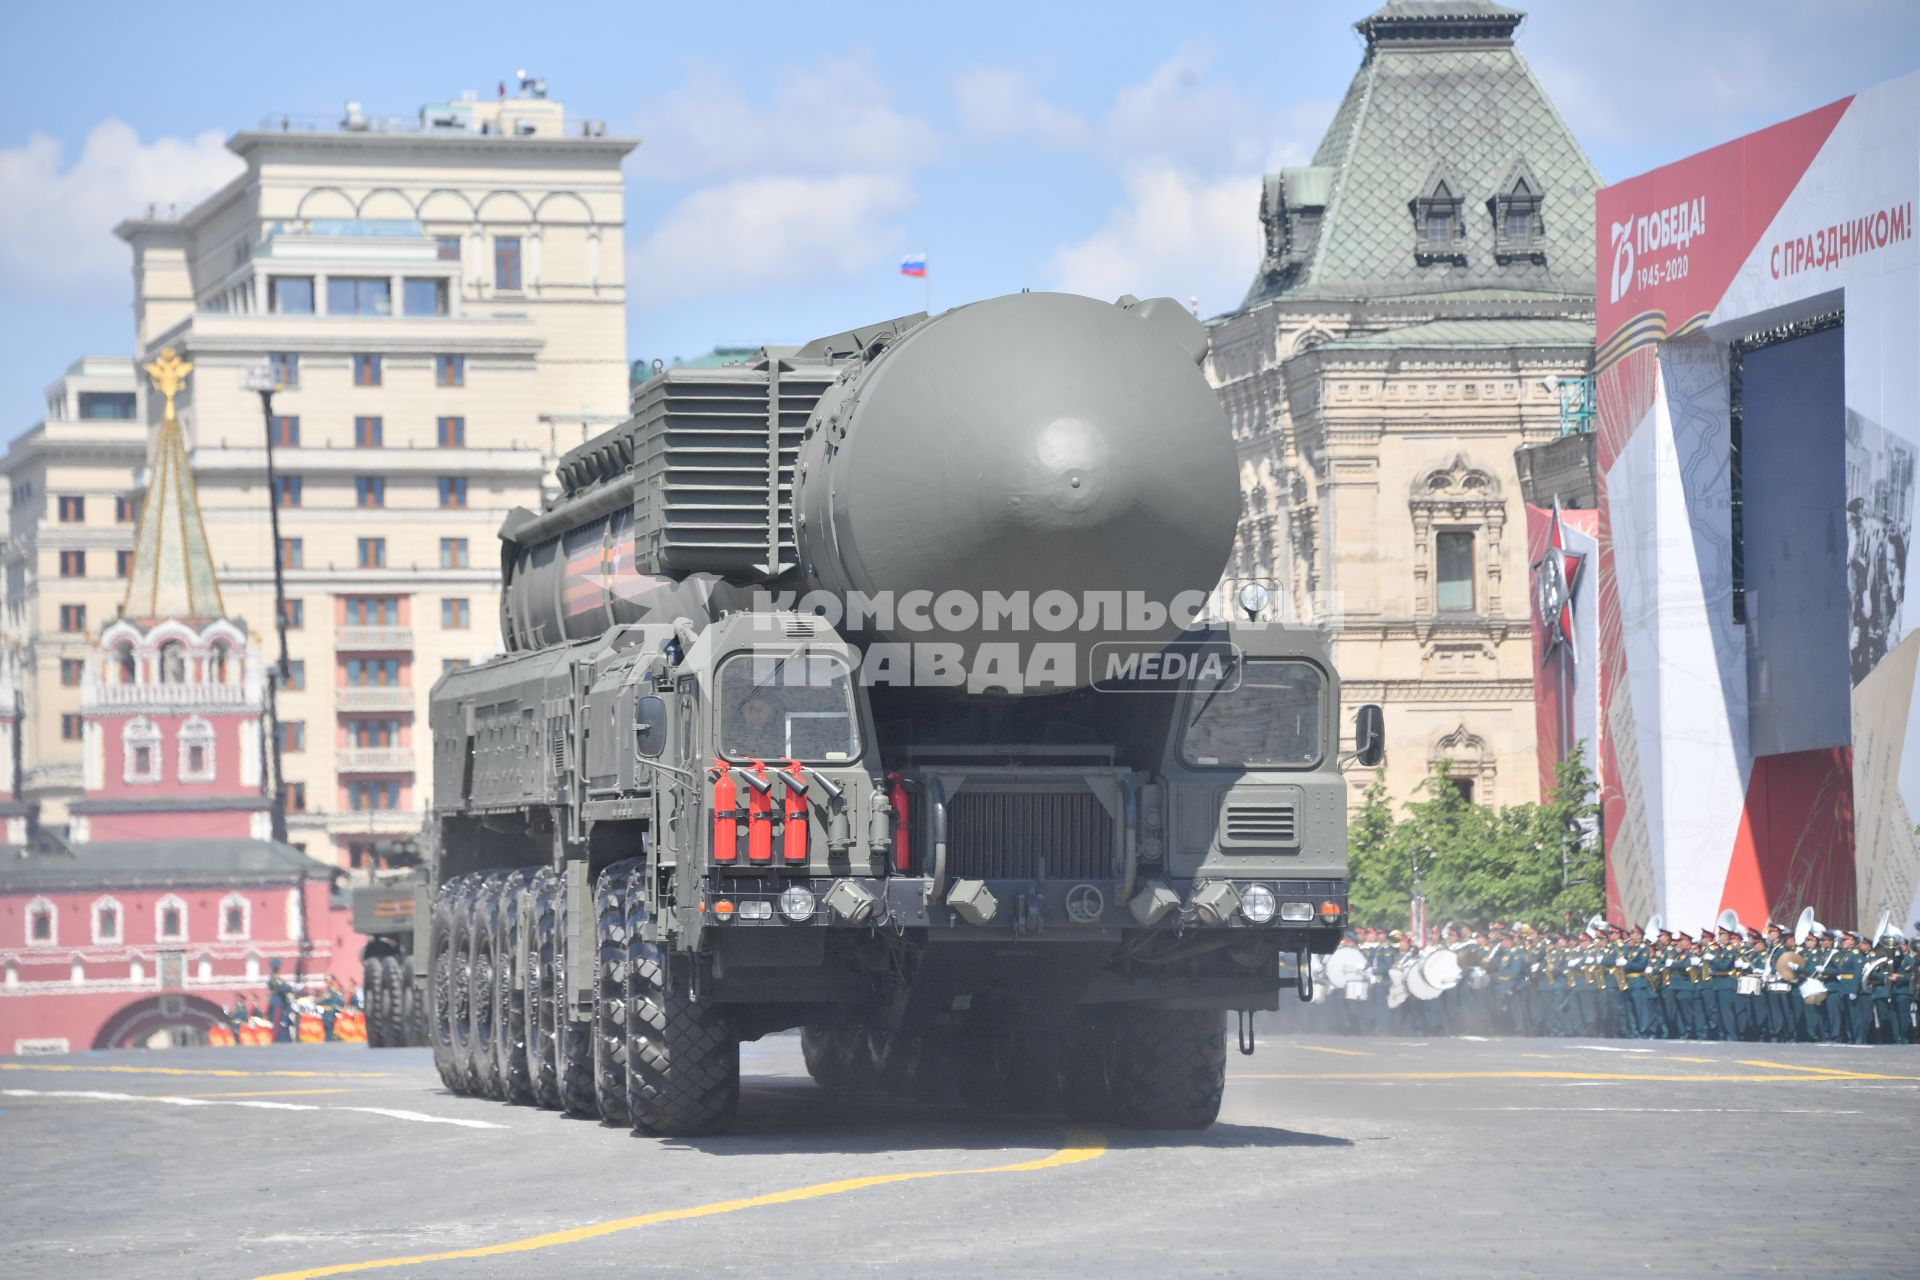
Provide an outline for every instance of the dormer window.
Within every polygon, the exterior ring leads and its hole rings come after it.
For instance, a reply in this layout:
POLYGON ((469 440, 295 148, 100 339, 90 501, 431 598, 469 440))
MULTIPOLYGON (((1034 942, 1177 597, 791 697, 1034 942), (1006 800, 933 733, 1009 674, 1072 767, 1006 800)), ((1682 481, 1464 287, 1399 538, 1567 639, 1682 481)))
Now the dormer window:
POLYGON ((1524 165, 1517 165, 1501 193, 1488 201, 1493 224, 1496 261, 1503 263, 1526 261, 1545 263, 1544 223, 1541 213, 1543 192, 1524 165))
POLYGON ((1409 203, 1415 229, 1415 258, 1420 265, 1444 264, 1465 265, 1465 238, 1462 211, 1461 183, 1438 168, 1424 187, 1424 193, 1409 203))

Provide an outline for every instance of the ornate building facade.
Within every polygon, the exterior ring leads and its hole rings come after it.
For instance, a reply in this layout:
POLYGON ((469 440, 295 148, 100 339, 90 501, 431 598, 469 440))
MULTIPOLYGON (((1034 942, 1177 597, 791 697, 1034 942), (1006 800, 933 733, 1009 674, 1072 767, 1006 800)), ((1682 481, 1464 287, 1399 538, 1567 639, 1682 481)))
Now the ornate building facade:
MULTIPOLYGON (((1526 521, 1513 450, 1559 434, 1561 382, 1589 374, 1592 357, 1595 170, 1513 44, 1523 13, 1479 0, 1393 0, 1356 25, 1367 45, 1362 64, 1310 165, 1267 175, 1260 209, 1267 251, 1241 310, 1212 323, 1208 370, 1233 426, 1242 469, 1244 510, 1226 589, 1245 579, 1267 582, 1288 617, 1329 629, 1348 705, 1379 701, 1387 711, 1389 792, 1404 800, 1440 760, 1466 795, 1485 804, 1538 798, 1526 521)), ((1354 773, 1355 795, 1371 776, 1354 773)))

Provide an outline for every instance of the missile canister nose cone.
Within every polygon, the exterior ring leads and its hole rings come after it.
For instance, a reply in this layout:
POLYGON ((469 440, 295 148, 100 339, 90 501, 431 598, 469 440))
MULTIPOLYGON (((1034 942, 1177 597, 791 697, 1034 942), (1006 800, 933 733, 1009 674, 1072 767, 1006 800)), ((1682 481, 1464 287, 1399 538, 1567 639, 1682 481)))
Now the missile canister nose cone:
POLYGON ((1070 630, 1011 632, 968 625, 915 634, 897 628, 875 639, 957 642, 967 651, 997 641, 1071 643, 1078 653, 1076 684, 1092 678, 1091 647, 1105 640, 1154 645, 1171 638, 1173 628, 1137 632, 1084 620, 1090 602, 1128 593, 1166 606, 1183 593, 1211 591, 1230 554, 1239 505, 1235 456, 1224 414, 1189 350, 1139 313, 1073 294, 1020 294, 957 308, 905 334, 856 377, 823 400, 800 463, 798 536, 809 585, 838 593, 962 592, 975 598, 1067 592, 1081 608, 1070 630))

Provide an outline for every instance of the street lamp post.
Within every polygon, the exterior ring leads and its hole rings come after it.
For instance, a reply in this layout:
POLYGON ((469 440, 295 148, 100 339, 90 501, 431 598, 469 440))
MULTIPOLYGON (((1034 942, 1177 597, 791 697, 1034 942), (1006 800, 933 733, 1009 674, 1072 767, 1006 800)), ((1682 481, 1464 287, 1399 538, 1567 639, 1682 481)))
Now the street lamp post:
POLYGON ((272 839, 283 844, 288 840, 285 779, 283 773, 283 742, 277 707, 277 694, 289 673, 284 582, 283 548, 279 520, 279 490, 275 459, 273 396, 279 386, 271 368, 251 370, 245 385, 260 394, 265 430, 265 463, 273 552, 275 625, 279 656, 266 684, 266 722, 271 724, 272 787, 270 791, 272 839))

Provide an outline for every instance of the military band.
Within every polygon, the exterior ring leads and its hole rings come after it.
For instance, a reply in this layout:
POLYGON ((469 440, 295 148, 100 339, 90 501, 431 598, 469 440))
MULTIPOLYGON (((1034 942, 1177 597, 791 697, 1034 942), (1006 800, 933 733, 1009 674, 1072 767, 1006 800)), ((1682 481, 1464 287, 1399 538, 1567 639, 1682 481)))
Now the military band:
POLYGON ((1422 949, 1408 934, 1364 928, 1349 934, 1338 951, 1314 964, 1314 1001, 1300 1026, 1349 1034, 1502 1035, 1770 1042, 1920 1043, 1915 987, 1920 986, 1920 924, 1912 938, 1883 924, 1872 936, 1821 926, 1805 913, 1796 927, 1743 928, 1729 911, 1715 925, 1695 931, 1668 928, 1656 917, 1645 926, 1622 930, 1597 918, 1572 936, 1494 922, 1483 929, 1446 926, 1436 942, 1422 949))

